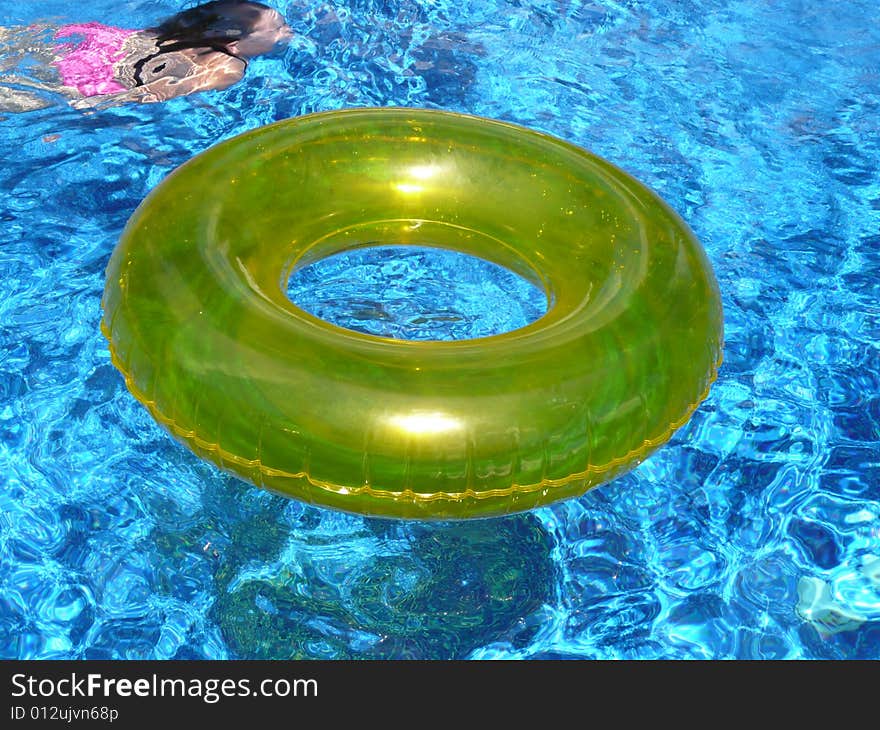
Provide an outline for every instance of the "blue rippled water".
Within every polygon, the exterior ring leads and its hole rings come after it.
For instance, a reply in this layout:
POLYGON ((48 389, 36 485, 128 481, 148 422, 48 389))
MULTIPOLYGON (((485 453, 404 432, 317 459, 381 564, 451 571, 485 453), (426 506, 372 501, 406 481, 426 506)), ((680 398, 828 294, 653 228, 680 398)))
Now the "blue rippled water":
MULTIPOLYGON (((271 1, 298 34, 284 56, 253 60, 244 81, 225 91, 84 115, 51 91, 32 88, 49 77, 35 49, 41 30, 0 31, 0 80, 9 94, 35 93, 40 109, 0 117, 0 657, 58 658, 518 657, 525 658, 880 658, 880 145, 876 132, 880 98, 880 12, 874 0, 701 0, 507 0, 271 1), (725 362, 711 395, 673 440, 634 472, 577 499, 516 516, 465 523, 424 524, 367 519, 308 506, 254 489, 201 461, 171 439, 127 392, 98 330, 104 267, 123 226, 138 203, 172 168, 218 141, 265 123, 309 112, 364 105, 427 106, 510 120, 562 137, 612 160, 659 192, 685 218, 704 244, 720 281, 726 316, 725 362)), ((91 0, 78 4, 48 0, 0 7, 0 27, 92 20, 143 28, 181 8, 170 0, 91 0)), ((413 337, 413 313, 377 292, 371 300, 413 337)), ((509 300, 493 275, 485 309, 534 316, 509 300)))
POLYGON ((547 298, 543 290, 501 266, 460 252, 422 246, 374 246, 346 251, 327 257, 294 272, 288 283, 288 296, 294 303, 314 315, 339 326, 373 335, 411 340, 448 340, 487 337, 523 327, 539 319, 547 310, 547 298))

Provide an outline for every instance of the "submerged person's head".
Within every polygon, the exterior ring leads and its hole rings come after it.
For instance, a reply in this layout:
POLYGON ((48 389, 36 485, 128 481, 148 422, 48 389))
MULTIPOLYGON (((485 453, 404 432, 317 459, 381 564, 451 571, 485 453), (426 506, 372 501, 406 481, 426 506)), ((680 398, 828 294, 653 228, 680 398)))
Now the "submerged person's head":
POLYGON ((239 0, 214 0, 181 12, 159 25, 155 30, 158 41, 162 44, 184 45, 190 47, 206 46, 225 51, 233 55, 247 58, 269 53, 292 37, 292 32, 279 12, 262 3, 239 0))

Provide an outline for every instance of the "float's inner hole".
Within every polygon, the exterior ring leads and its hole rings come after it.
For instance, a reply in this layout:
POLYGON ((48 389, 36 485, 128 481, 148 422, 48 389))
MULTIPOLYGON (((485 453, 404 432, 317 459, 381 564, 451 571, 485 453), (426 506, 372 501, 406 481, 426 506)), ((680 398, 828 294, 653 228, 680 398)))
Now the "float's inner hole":
POLYGON ((504 267, 480 258, 452 250, 422 246, 377 245, 347 250, 321 259, 293 272, 288 282, 287 295, 293 303, 312 314, 338 326, 368 334, 399 339, 425 341, 470 339, 502 334, 531 324, 546 313, 548 304, 545 292, 533 283, 504 267))

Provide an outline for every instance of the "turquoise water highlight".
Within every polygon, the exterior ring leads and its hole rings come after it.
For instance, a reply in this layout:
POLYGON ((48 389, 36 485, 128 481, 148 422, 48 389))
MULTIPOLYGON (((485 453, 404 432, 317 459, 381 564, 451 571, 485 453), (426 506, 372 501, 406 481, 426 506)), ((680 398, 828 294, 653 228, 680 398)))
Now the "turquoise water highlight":
MULTIPOLYGON (((83 115, 50 90, 35 91, 44 108, 0 120, 0 656, 54 658, 520 657, 525 658, 880 658, 880 193, 876 121, 880 100, 880 14, 874 2, 822 3, 813 0, 672 2, 442 2, 276 2, 298 35, 283 57, 255 59, 237 86, 156 105, 129 106, 83 115), (670 443, 633 473, 573 500, 522 515, 463 524, 398 523, 325 511, 264 493, 214 469, 175 443, 127 393, 98 331, 104 267, 125 222, 138 203, 171 169, 220 140, 289 115, 364 105, 428 106, 503 119, 554 134, 602 155, 658 191, 688 222, 707 249, 723 293, 726 323, 725 363, 709 398, 670 443)), ((0 9, 0 27, 94 20, 142 28, 180 9, 178 2, 93 0, 76 7, 50 0, 0 9)), ((34 58, 21 60, 13 37, 0 32, 0 82, 22 91, 45 75, 34 58)), ((494 312, 509 301, 498 293, 484 302, 494 312)))
POLYGON ((389 246, 359 248, 330 256, 295 271, 288 281, 288 296, 298 306, 316 316, 344 328, 378 336, 421 341, 471 339, 499 334, 527 326, 547 313, 547 296, 543 290, 504 267, 460 252, 425 246, 389 246))

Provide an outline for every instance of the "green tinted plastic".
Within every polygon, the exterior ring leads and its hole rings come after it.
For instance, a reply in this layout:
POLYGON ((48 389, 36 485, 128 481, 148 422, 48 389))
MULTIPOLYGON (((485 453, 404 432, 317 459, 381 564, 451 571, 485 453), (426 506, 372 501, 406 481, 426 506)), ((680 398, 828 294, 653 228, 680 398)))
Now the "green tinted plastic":
POLYGON ((657 196, 613 165, 560 140, 497 121, 426 110, 362 109, 311 115, 261 128, 213 147, 173 172, 132 215, 108 267, 102 327, 131 392, 190 449, 260 486, 319 505, 368 514, 422 518, 458 518, 510 513, 582 493, 638 464, 688 419, 714 380, 722 349, 722 313, 717 284, 703 250, 687 227, 657 196), (375 244, 437 246, 454 249, 504 265, 546 289, 550 311, 530 326, 488 338, 434 343, 385 339, 337 327, 310 315, 286 298, 286 282, 294 269, 341 250, 375 244))

